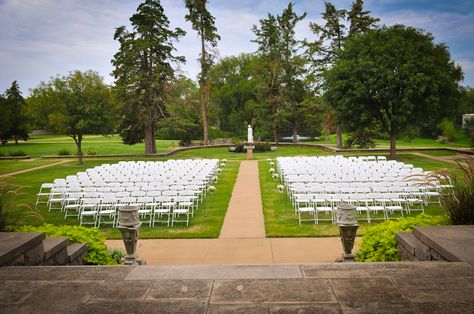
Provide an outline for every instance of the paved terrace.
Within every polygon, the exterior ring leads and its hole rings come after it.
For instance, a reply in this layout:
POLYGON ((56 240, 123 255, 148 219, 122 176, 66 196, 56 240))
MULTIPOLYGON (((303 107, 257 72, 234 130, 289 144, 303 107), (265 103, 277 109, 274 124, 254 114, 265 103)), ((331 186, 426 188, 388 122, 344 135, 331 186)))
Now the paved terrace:
POLYGON ((299 265, 237 266, 138 266, 94 267, 80 266, 58 267, 0 267, 0 313, 199 313, 422 313, 474 313, 474 268, 465 263, 420 262, 406 263, 389 263, 357 264, 352 263, 299 265))

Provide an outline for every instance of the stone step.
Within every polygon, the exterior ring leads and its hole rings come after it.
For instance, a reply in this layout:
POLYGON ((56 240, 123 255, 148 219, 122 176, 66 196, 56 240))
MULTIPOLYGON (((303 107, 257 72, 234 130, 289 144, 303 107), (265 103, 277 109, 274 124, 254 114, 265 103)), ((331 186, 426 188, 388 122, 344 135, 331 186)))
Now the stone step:
POLYGON ((43 260, 43 240, 45 237, 43 233, 37 232, 14 232, 10 233, 0 233, 0 266, 5 266, 24 265, 28 266, 41 264, 43 260))
POLYGON ((69 242, 66 237, 50 237, 43 240, 43 250, 44 254, 43 265, 68 265, 68 254, 67 249, 69 242))
POLYGON ((427 246, 416 237, 413 233, 409 232, 401 232, 396 234, 397 239, 398 243, 398 249, 400 256, 401 260, 420 261, 427 261, 431 260, 431 256, 430 247, 427 246))
POLYGON ((82 265, 83 263, 83 258, 87 255, 88 251, 88 247, 87 243, 75 243, 67 246, 68 264, 73 265, 82 265))

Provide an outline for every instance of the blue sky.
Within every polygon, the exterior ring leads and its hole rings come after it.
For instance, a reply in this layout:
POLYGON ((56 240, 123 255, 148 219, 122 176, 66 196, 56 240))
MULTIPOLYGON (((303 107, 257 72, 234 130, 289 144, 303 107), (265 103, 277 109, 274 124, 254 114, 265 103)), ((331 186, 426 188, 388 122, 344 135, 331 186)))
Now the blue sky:
MULTIPOLYGON (((24 95, 28 95, 28 90, 58 74, 64 75, 73 70, 86 70, 91 69, 99 72, 109 84, 114 80, 110 75, 112 68, 110 61, 118 46, 113 40, 114 28, 123 25, 128 25, 128 19, 135 11, 140 1, 133 0, 0 0, 0 93, 8 88, 13 80, 18 80, 24 95)), ((425 29, 433 34, 436 42, 444 42, 449 46, 453 60, 462 65, 465 75, 464 85, 474 86, 474 0, 365 0, 365 7, 372 11, 372 15, 381 19, 380 24, 392 25, 398 23, 425 29)), ((216 20, 218 31, 222 38, 218 48, 221 57, 255 50, 255 44, 250 41, 254 37, 250 28, 269 12, 279 14, 289 2, 278 0, 210 0, 210 9, 216 20)), ((172 26, 184 28, 188 33, 176 46, 179 54, 186 57, 188 63, 181 65, 180 70, 194 79, 199 70, 197 62, 199 44, 196 34, 184 20, 185 8, 182 0, 163 0, 162 3, 172 26)), ((313 37, 307 25, 311 21, 319 22, 324 5, 323 0, 296 0, 295 5, 297 13, 308 12, 308 17, 297 27, 297 35, 300 39, 313 37)), ((350 8, 350 1, 345 0, 332 1, 339 8, 350 8)))

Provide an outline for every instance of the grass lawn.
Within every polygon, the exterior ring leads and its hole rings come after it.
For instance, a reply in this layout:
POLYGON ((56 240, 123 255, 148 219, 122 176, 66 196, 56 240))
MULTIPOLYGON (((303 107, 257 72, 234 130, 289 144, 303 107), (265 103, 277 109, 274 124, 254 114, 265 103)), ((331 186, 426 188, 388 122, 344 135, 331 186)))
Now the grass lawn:
MULTIPOLYGON (((339 236, 339 231, 337 226, 329 221, 321 221, 317 224, 306 222, 300 226, 296 215, 289 199, 284 193, 279 193, 276 188, 278 183, 271 177, 269 171, 270 167, 268 162, 264 161, 259 161, 259 171, 263 210, 264 212, 266 233, 267 237, 318 237, 339 236)), ((403 160, 403 155, 399 161, 409 161, 417 167, 420 166, 427 170, 434 170, 436 166, 446 166, 447 169, 451 164, 439 162, 416 156, 403 160)), ((363 221, 359 222, 358 236, 362 236, 365 233, 368 226, 373 225, 384 220, 379 220, 369 224, 363 221)), ((442 209, 436 205, 431 205, 425 209, 425 213, 433 215, 442 215, 442 209)), ((416 215, 420 211, 413 211, 412 215, 416 215)))
MULTIPOLYGON (((218 147, 216 148, 206 148, 194 149, 177 153, 171 156, 174 158, 213 158, 233 160, 241 160, 246 159, 246 153, 237 153, 229 152, 227 147, 218 147)), ((302 155, 306 156, 321 155, 335 155, 331 152, 317 147, 301 147, 279 146, 276 152, 261 152, 263 153, 254 152, 254 159, 260 159, 275 158, 281 156, 295 156, 302 155)))
MULTIPOLYGON (((11 152, 22 151, 32 157, 38 157, 46 155, 57 155, 60 150, 67 149, 72 155, 77 153, 75 142, 72 138, 61 135, 55 135, 53 136, 33 136, 27 141, 20 141, 18 146, 11 142, 5 145, 0 145, 0 153, 7 155, 11 152)), ((120 137, 116 135, 111 136, 93 135, 86 135, 83 140, 82 146, 84 155, 90 152, 95 152, 95 154, 144 154, 144 143, 140 143, 135 145, 129 145, 123 144, 120 137)), ((178 145, 179 141, 169 140, 157 140, 157 152, 165 152, 178 145)))
MULTIPOLYGON (((455 134, 453 142, 446 144, 442 144, 438 143, 435 139, 429 138, 415 138, 411 140, 402 138, 397 139, 397 147, 401 148, 424 147, 457 147, 470 148, 471 144, 470 140, 461 130, 457 130, 455 134)), ((328 142, 325 140, 323 136, 322 136, 320 141, 307 142, 310 143, 321 144, 336 145, 336 138, 335 133, 329 136, 328 142)), ((389 140, 381 139, 376 139, 375 142, 377 148, 390 147, 389 140)), ((348 134, 343 134, 343 142, 347 138, 348 134)))
POLYGON ((453 156, 459 154, 453 151, 445 150, 423 150, 417 152, 425 154, 432 156, 443 156, 441 157, 448 156, 453 156))
MULTIPOLYGON (((235 181, 240 163, 227 163, 216 187, 217 191, 215 194, 209 194, 205 202, 203 203, 190 221, 190 226, 185 226, 179 225, 172 227, 161 226, 152 228, 146 226, 142 227, 140 237, 143 238, 201 238, 218 237, 220 230, 235 181)), ((22 193, 18 198, 18 203, 29 205, 32 209, 36 200, 35 194, 39 191, 39 188, 42 183, 49 182, 56 178, 64 178, 67 176, 104 163, 116 163, 124 158, 118 159, 93 159, 85 160, 84 165, 78 165, 74 162, 54 166, 18 175, 14 177, 8 177, 7 181, 10 183, 23 186, 22 193)), ((48 212, 46 206, 42 205, 38 210, 44 218, 44 222, 26 216, 26 208, 24 207, 16 211, 11 213, 11 218, 21 224, 29 224, 38 225, 44 223, 49 223, 59 225, 77 225, 79 221, 74 218, 69 218, 65 221, 63 213, 56 211, 48 212)), ((120 234, 117 229, 107 228, 101 228, 105 235, 109 238, 121 238, 120 234)))
POLYGON ((62 160, 60 159, 23 159, 21 160, 0 160, 0 175, 1 175, 27 169, 46 165, 55 163, 62 160))

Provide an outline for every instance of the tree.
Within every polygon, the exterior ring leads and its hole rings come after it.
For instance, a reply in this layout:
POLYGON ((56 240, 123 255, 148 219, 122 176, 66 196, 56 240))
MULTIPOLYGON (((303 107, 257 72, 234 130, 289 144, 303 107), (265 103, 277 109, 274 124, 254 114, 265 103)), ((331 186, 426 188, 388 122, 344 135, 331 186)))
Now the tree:
MULTIPOLYGON (((270 109, 273 126, 274 139, 277 144, 279 140, 279 130, 283 121, 290 116, 295 117, 299 116, 296 112, 300 106, 304 96, 302 94, 302 76, 304 69, 304 64, 303 60, 297 53, 301 43, 295 37, 295 28, 298 22, 305 18, 306 13, 299 16, 294 12, 292 2, 286 7, 281 14, 276 16, 269 14, 267 19, 261 19, 259 28, 255 24, 252 29, 257 37, 254 41, 258 44, 258 52, 264 64, 264 69, 261 74, 266 82, 265 90, 263 93, 266 97, 266 103, 270 109)), ((289 118, 293 124, 293 133, 295 133, 297 126, 295 119, 289 118)))
POLYGON ((2 143, 6 143, 9 138, 13 138, 15 140, 15 144, 18 144, 18 139, 28 139, 28 119, 25 111, 26 103, 21 94, 19 86, 17 82, 13 80, 11 87, 5 91, 5 94, 0 101, 2 117, 0 120, 2 125, 0 128, 0 136, 2 143))
POLYGON ((192 22, 192 28, 199 34, 201 41, 201 49, 200 58, 201 72, 199 76, 200 96, 200 102, 202 115, 203 135, 203 141, 204 145, 209 145, 208 108, 209 96, 211 87, 209 74, 215 55, 213 51, 217 46, 217 42, 220 38, 215 27, 215 19, 206 8, 207 0, 185 0, 185 4, 190 13, 186 15, 186 21, 192 22))
POLYGON ((114 37, 120 44, 119 50, 114 56, 112 62, 115 67, 113 74, 115 78, 117 96, 122 103, 122 121, 120 130, 124 143, 134 144, 145 140, 145 154, 156 154, 155 134, 157 130, 157 121, 166 115, 164 106, 166 95, 166 86, 173 80, 174 72, 170 62, 185 62, 184 57, 174 55, 173 41, 177 40, 186 33, 181 28, 169 29, 169 21, 166 16, 159 0, 147 0, 139 5, 137 11, 130 19, 133 30, 128 32, 124 25, 117 28, 114 37))
MULTIPOLYGON (((352 5, 351 10, 337 9, 334 5, 329 2, 325 2, 325 11, 322 15, 325 24, 310 23, 310 28, 317 38, 314 42, 305 42, 307 48, 306 55, 311 67, 311 71, 310 78, 318 90, 323 82, 322 77, 323 73, 333 65, 339 58, 344 48, 344 43, 349 39, 357 34, 361 34, 374 27, 379 20, 378 18, 373 18, 369 15, 371 11, 364 11, 363 6, 363 0, 356 0, 352 5), (349 22, 349 31, 347 31, 346 21, 349 22)), ((338 117, 334 116, 336 125, 337 147, 342 149, 342 128, 338 117)))
POLYGON ((443 44, 434 44, 432 35, 423 31, 399 25, 373 30, 369 30, 365 34, 351 38, 346 44, 344 50, 332 68, 325 73, 325 98, 335 114, 349 129, 356 130, 360 125, 371 126, 378 122, 390 135, 390 157, 395 159, 397 135, 413 125, 417 125, 426 120, 440 120, 446 107, 454 107, 459 103, 460 89, 458 83, 462 78, 462 69, 451 60, 447 47, 443 44))
POLYGON ((192 143, 192 140, 197 139, 201 136, 200 113, 200 108, 198 91, 194 82, 190 79, 180 75, 174 82, 167 87, 166 110, 167 116, 158 123, 159 129, 157 133, 159 138, 168 139, 179 139, 181 145, 188 145, 192 143))
POLYGON ((66 76, 53 78, 48 82, 42 82, 39 86, 32 90, 30 98, 30 111, 35 115, 41 115, 46 114, 47 120, 46 128, 69 136, 73 138, 76 144, 79 164, 82 164, 82 142, 84 134, 91 133, 96 133, 106 134, 111 132, 115 116, 114 111, 114 107, 109 86, 104 83, 102 78, 98 73, 91 71, 83 72, 75 71, 66 76), (44 111, 43 104, 46 104, 47 112, 44 111))

